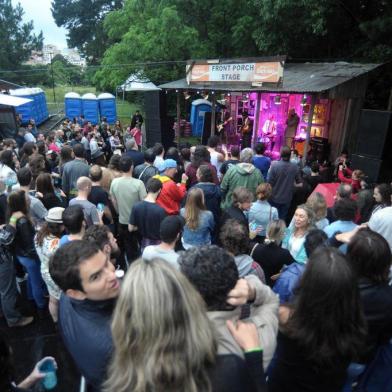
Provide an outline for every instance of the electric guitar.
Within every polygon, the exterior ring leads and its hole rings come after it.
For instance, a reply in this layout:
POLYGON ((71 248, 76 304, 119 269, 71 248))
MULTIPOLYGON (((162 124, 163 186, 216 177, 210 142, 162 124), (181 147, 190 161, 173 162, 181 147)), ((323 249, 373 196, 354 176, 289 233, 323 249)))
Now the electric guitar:
POLYGON ((224 126, 228 124, 231 120, 232 122, 232 117, 230 117, 222 123, 218 125, 217 126, 217 134, 219 135, 224 128, 224 126))
POLYGON ((240 131, 241 135, 244 135, 250 133, 252 131, 250 121, 248 117, 247 117, 244 122, 241 126, 240 131))

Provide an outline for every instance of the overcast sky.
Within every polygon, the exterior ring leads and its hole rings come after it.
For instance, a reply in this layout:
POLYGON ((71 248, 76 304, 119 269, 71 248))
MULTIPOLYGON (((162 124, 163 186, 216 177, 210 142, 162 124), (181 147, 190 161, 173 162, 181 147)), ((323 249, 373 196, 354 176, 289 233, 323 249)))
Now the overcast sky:
POLYGON ((66 38, 66 30, 62 28, 57 27, 52 16, 50 8, 51 8, 51 0, 11 0, 14 6, 20 3, 25 13, 23 18, 26 22, 32 20, 34 24, 34 29, 37 34, 42 30, 44 37, 44 44, 54 44, 62 49, 67 47, 66 38))

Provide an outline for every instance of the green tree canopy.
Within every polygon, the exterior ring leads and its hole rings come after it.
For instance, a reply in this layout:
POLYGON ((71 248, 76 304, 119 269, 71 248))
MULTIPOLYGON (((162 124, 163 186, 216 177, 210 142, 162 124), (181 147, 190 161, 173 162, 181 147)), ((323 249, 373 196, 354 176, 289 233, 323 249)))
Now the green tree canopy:
POLYGON ((199 53, 200 46, 197 32, 194 28, 184 25, 177 11, 175 6, 166 6, 155 1, 145 1, 141 8, 138 0, 131 0, 126 3, 125 7, 121 10, 110 13, 105 20, 105 27, 109 36, 114 39, 122 37, 120 41, 109 48, 106 52, 102 63, 103 67, 96 73, 95 79, 100 89, 113 89, 122 82, 131 74, 137 72, 156 82, 176 78, 184 73, 184 64, 178 65, 174 61, 187 59, 199 53), (173 63, 162 67, 157 64, 153 66, 135 66, 134 63, 172 61, 173 63))
POLYGON ((12 6, 11 0, 0 0, 0 69, 11 70, 15 70, 25 61, 29 58, 32 50, 42 50, 43 38, 42 32, 38 35, 33 34, 33 22, 23 23, 22 19, 24 12, 20 4, 15 7, 12 6))
POLYGON ((89 63, 96 64, 100 61, 105 50, 109 45, 108 37, 103 28, 103 21, 108 12, 119 8, 123 5, 123 0, 52 0, 52 14, 57 25, 65 27, 68 31, 67 36, 67 42, 69 47, 77 47, 82 54, 86 57, 89 63))
POLYGON ((68 60, 58 53, 53 59, 51 66, 53 67, 53 71, 54 79, 56 84, 65 85, 76 85, 83 84, 84 80, 84 74, 83 69, 79 66, 71 64, 68 60))
POLYGON ((392 57, 392 42, 390 38, 392 33, 392 2, 381 0, 299 0, 295 1, 287 0, 254 0, 254 7, 258 10, 259 22, 254 32, 257 47, 265 54, 287 54, 293 58, 320 59, 337 59, 371 61, 384 61, 392 57))

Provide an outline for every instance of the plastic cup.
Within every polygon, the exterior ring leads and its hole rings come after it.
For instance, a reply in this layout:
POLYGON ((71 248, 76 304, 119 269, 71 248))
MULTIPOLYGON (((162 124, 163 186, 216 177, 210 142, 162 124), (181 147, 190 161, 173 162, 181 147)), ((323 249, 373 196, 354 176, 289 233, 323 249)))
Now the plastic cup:
POLYGON ((57 383, 57 379, 56 370, 53 359, 48 358, 40 365, 39 370, 41 373, 45 373, 45 377, 41 380, 42 385, 45 390, 50 390, 56 387, 57 383))

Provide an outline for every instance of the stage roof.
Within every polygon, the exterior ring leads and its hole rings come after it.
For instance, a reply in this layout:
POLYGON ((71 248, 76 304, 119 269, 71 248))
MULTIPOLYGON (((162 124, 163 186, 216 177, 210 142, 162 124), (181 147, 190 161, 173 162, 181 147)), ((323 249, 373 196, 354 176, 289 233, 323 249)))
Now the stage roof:
POLYGON ((17 107, 24 104, 32 101, 32 99, 24 98, 13 96, 6 94, 1 94, 0 92, 0 105, 17 107))
POLYGON ((161 89, 155 85, 155 84, 138 74, 131 74, 123 84, 117 87, 117 91, 139 91, 143 92, 154 91, 160 91, 161 89))
POLYGON ((194 90, 238 91, 256 91, 298 93, 320 93, 325 92, 339 85, 361 76, 373 70, 383 64, 365 64, 355 63, 337 62, 335 63, 286 63, 284 67, 283 80, 282 85, 277 87, 261 86, 253 86, 249 83, 219 83, 213 82, 187 84, 185 78, 157 86, 163 89, 194 90))

